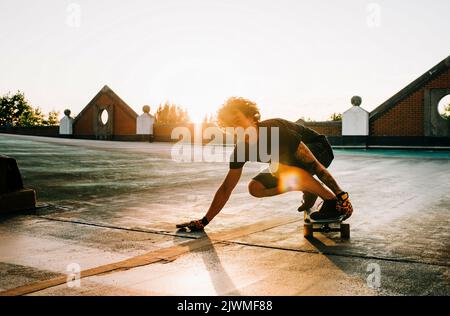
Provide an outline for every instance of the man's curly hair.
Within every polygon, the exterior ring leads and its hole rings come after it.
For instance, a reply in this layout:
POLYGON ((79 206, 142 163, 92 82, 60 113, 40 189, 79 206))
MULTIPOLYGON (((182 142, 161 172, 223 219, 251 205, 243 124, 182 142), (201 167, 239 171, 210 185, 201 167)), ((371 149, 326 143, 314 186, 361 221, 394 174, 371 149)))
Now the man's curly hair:
POLYGON ((239 97, 230 97, 221 107, 218 111, 217 119, 218 123, 221 128, 232 126, 232 122, 234 121, 237 111, 241 112, 244 116, 253 118, 254 122, 260 122, 260 112, 257 104, 247 99, 239 97))

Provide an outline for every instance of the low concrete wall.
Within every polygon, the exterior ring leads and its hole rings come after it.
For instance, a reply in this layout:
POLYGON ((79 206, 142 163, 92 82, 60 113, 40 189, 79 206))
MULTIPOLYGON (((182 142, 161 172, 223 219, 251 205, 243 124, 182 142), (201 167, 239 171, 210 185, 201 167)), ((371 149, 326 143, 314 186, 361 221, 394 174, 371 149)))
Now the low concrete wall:
POLYGON ((172 139, 172 131, 176 128, 183 127, 187 128, 191 137, 191 142, 199 142, 200 137, 202 139, 202 143, 207 143, 211 142, 221 144, 225 143, 226 137, 224 133, 216 126, 212 124, 205 124, 197 125, 193 123, 188 123, 184 124, 154 124, 154 141, 175 142, 179 141, 181 137, 179 138, 172 139), (212 128, 212 132, 213 130, 218 138, 216 140, 213 135, 213 137, 209 138, 203 137, 206 136, 204 132, 206 128, 212 128), (196 135, 197 132, 200 135, 196 135), (199 139, 195 139, 196 136, 199 139))
POLYGON ((0 133, 16 134, 27 135, 39 136, 54 137, 58 137, 59 135, 59 126, 38 126, 34 127, 0 127, 0 133))
MULTIPOLYGON (((4 133, 28 135, 40 136, 61 137, 88 139, 96 139, 95 135, 60 135, 58 126, 40 126, 36 127, 9 127, 11 128, 0 127, 0 133, 4 133)), ((213 124, 202 125, 201 129, 196 131, 196 127, 194 123, 174 124, 157 124, 154 125, 154 141, 171 142, 175 142, 179 139, 172 139, 171 137, 173 129, 179 127, 185 127, 189 130, 193 142, 194 138, 195 132, 200 132, 202 136, 204 129, 208 127, 214 127, 213 124)), ((337 122, 331 121, 329 122, 306 122, 305 126, 313 129, 319 133, 328 136, 340 136, 341 134, 342 125, 340 121, 337 122)), ((148 140, 148 136, 142 135, 113 135, 112 140, 144 141, 148 140)), ((203 139, 203 142, 209 142, 211 139, 203 139)), ((216 130, 220 133, 220 128, 216 130)), ((223 136, 223 140, 225 140, 225 136, 223 136)))
MULTIPOLYGON (((188 128, 193 138, 194 136, 195 126, 192 122, 188 124, 154 124, 154 131, 155 141, 169 141, 174 142, 179 141, 176 139, 171 139, 171 133, 174 128, 183 126, 188 128)), ((325 121, 323 122, 305 122, 304 124, 305 126, 314 130, 321 134, 328 136, 341 136, 342 126, 342 121, 325 121)), ((211 123, 206 125, 202 125, 201 132, 203 136, 203 130, 208 127, 215 127, 211 123)), ((202 142, 207 142, 210 140, 205 138, 202 142)))
POLYGON ((327 136, 332 146, 337 148, 341 147, 352 148, 376 148, 395 149, 399 148, 412 149, 435 149, 450 150, 450 137, 441 137, 403 136, 327 136))
POLYGON ((156 123, 153 128, 154 130, 154 137, 155 141, 170 142, 176 142, 179 140, 177 139, 172 139, 171 137, 173 129, 179 127, 187 127, 190 132, 193 138, 195 127, 196 126, 192 123, 180 124, 160 124, 156 123))
MULTIPOLYGON (((316 131, 321 134, 326 135, 331 144, 335 147, 375 148, 397 148, 401 147, 410 148, 428 148, 432 149, 441 147, 448 150, 450 147, 450 137, 398 136, 341 136, 342 124, 340 121, 330 121, 328 122, 305 122, 304 125, 316 131)), ((18 134, 27 135, 68 138, 95 139, 95 135, 74 136, 72 135, 59 135, 59 126, 53 126, 51 127, 16 127, 8 128, 0 127, 0 133, 18 134)), ((153 141, 168 142, 176 142, 180 139, 171 139, 172 130, 177 127, 187 127, 191 136, 191 141, 194 141, 195 132, 199 132, 203 134, 203 129, 214 125, 203 125, 202 129, 196 131, 193 123, 185 124, 155 124, 153 141)), ((114 135, 111 140, 120 141, 152 141, 148 135, 114 135)), ((217 139, 217 142, 221 144, 225 143, 225 137, 222 133, 222 139, 217 139)), ((202 139, 202 143, 209 143, 212 139, 202 139)))

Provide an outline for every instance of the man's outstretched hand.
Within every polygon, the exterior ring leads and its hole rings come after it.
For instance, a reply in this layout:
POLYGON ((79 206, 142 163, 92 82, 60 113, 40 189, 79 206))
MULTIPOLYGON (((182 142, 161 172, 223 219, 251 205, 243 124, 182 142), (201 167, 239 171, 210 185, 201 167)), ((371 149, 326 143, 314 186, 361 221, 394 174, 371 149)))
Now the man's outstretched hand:
POLYGON ((201 219, 199 220, 192 220, 192 221, 179 224, 176 225, 177 228, 187 228, 191 231, 199 231, 203 230, 205 226, 202 221, 201 219))

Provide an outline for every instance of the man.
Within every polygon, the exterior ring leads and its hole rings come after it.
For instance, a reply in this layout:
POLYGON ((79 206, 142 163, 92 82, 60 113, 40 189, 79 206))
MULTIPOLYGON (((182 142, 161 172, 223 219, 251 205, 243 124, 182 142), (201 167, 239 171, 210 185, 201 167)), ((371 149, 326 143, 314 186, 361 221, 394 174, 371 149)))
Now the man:
POLYGON ((227 175, 215 195, 209 209, 204 218, 177 225, 178 228, 188 228, 192 230, 202 230, 224 207, 241 176, 243 167, 246 161, 270 162, 271 167, 254 177, 248 185, 249 192, 252 196, 260 198, 278 195, 290 191, 303 191, 303 202, 298 211, 304 211, 312 207, 319 196, 324 201, 319 211, 311 214, 311 218, 316 220, 334 218, 344 215, 346 220, 353 212, 348 193, 343 191, 326 168, 330 165, 334 158, 331 146, 324 135, 319 134, 313 130, 295 123, 282 119, 271 119, 260 122, 260 113, 256 104, 246 99, 233 97, 229 99, 218 111, 218 122, 220 127, 233 127, 236 132, 239 128, 248 131, 256 131, 244 135, 237 144, 230 158, 230 168, 227 175), (259 139, 266 135, 270 157, 270 161, 261 161, 261 143, 259 139), (251 155, 251 150, 256 148, 257 155, 251 155), (245 150, 243 156, 239 149, 241 145, 245 150), (313 177, 315 175, 323 182, 321 183, 313 177), (271 148, 274 143, 278 148, 271 148), (278 152, 278 158, 273 155, 278 152))

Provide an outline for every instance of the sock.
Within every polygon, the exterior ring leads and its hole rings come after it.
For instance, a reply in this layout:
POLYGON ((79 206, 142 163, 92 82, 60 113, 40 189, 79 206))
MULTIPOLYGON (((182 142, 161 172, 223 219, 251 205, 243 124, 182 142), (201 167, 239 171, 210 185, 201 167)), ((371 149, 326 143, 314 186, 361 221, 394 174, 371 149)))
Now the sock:
POLYGON ((209 223, 209 222, 206 217, 207 216, 203 217, 201 221, 204 227, 205 226, 209 223))

